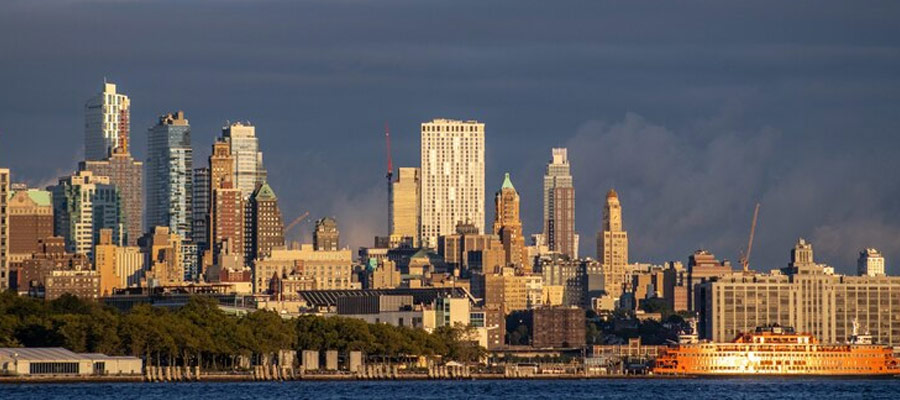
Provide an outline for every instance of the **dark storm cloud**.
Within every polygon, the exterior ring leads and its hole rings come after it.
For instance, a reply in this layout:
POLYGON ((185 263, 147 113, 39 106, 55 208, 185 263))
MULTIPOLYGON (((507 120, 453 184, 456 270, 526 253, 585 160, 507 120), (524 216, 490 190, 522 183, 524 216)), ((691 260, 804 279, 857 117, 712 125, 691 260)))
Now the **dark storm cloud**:
POLYGON ((257 126, 270 178, 289 220, 309 209, 313 217, 336 215, 349 245, 365 245, 385 229, 383 123, 391 123, 396 166, 418 164, 418 123, 436 117, 478 119, 487 123, 487 190, 492 193, 509 170, 520 193, 527 232, 540 229, 540 178, 551 146, 569 145, 575 171, 582 255, 593 254, 601 200, 611 185, 619 189, 636 260, 683 259, 701 245, 733 260, 745 242, 754 202, 763 203, 754 264, 767 268, 782 265, 797 235, 815 242, 818 257, 850 272, 857 248, 875 245, 886 252, 891 273, 900 257, 900 185, 891 173, 898 169, 900 70, 900 5, 894 1, 858 3, 830 1, 790 2, 565 2, 398 1, 248 2, 11 1, 0 6, 0 164, 11 167, 19 180, 42 184, 73 168, 82 153, 84 100, 98 90, 104 75, 118 84, 133 100, 132 133, 136 155, 143 157, 146 130, 160 113, 183 108, 192 124, 197 162, 203 164, 211 142, 225 120, 249 120, 257 126))

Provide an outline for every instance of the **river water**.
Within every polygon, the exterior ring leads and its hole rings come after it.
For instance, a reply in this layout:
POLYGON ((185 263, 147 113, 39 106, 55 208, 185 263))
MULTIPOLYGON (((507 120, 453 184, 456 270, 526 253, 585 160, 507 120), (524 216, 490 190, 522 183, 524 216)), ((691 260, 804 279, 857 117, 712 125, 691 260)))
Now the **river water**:
POLYGON ((582 380, 508 380, 486 381, 350 381, 316 382, 311 381, 227 383, 113 383, 0 385, 0 400, 77 399, 157 399, 161 400, 198 399, 228 400, 233 399, 348 399, 356 398, 395 399, 617 399, 637 400, 680 399, 702 400, 707 399, 809 399, 824 400, 847 399, 900 399, 900 379, 882 379, 764 378, 733 378, 729 379, 604 379, 582 380))

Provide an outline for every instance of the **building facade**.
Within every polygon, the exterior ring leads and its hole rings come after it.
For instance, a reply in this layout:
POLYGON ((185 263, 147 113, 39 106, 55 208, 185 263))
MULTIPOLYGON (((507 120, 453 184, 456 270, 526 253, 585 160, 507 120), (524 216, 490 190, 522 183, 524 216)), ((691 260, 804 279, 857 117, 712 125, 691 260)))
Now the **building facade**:
POLYGON ((122 216, 120 196, 117 187, 111 184, 109 176, 96 176, 90 171, 80 171, 75 175, 60 178, 59 183, 49 188, 52 194, 54 221, 54 235, 63 238, 68 252, 86 255, 93 260, 93 245, 98 242, 100 229, 108 228, 112 230, 112 241, 119 245, 124 244, 124 220, 122 216))
POLYGON ((539 348, 583 348, 586 343, 586 335, 585 310, 575 307, 547 307, 533 310, 533 334, 532 347, 539 348))
POLYGON ((705 282, 731 274, 733 271, 731 264, 727 261, 719 261, 714 254, 706 250, 701 249, 694 252, 689 258, 687 268, 687 280, 686 285, 688 304, 688 310, 696 311, 695 303, 697 305, 696 292, 697 286, 705 282))
POLYGON ((400 167, 398 171, 396 180, 391 183, 390 213, 391 219, 390 234, 393 241, 405 238, 411 238, 412 247, 419 247, 420 238, 420 169, 411 167, 400 167))
POLYGON ((788 267, 765 274, 748 274, 736 273, 700 284, 697 289, 700 321, 699 326, 701 336, 715 341, 731 340, 739 333, 752 330, 756 327, 775 323, 814 335, 823 343, 847 343, 852 335, 854 323, 859 323, 859 333, 871 334, 876 343, 895 346, 900 344, 900 304, 900 277, 876 276, 845 276, 833 274, 833 268, 814 263, 812 244, 801 238, 791 252, 791 262, 788 267))
POLYGON ((578 257, 577 235, 575 231, 575 193, 566 148, 553 148, 551 160, 547 165, 543 183, 543 239, 549 250, 564 254, 573 259, 578 257))
POLYGON ((130 101, 128 96, 117 92, 116 84, 104 82, 103 91, 87 101, 85 105, 85 160, 103 160, 111 156, 114 149, 123 145, 122 139, 127 140, 128 132, 130 132, 130 101))
POLYGON ((249 219, 250 227, 247 231, 249 246, 245 255, 247 265, 251 264, 252 259, 262 259, 270 256, 273 249, 285 246, 284 231, 284 226, 281 212, 279 208, 277 195, 267 183, 263 183, 250 198, 250 208, 251 214, 249 219))
POLYGON ((263 156, 259 149, 258 139, 255 134, 255 127, 249 123, 233 122, 222 128, 222 139, 230 145, 230 153, 234 160, 234 167, 235 187, 240 190, 245 199, 249 197, 259 185, 266 181, 267 175, 263 165, 263 156))
POLYGON ((181 111, 160 116, 156 125, 148 130, 148 142, 146 168, 147 174, 146 213, 146 227, 167 226, 173 232, 188 240, 192 238, 193 220, 192 216, 193 176, 193 154, 191 144, 191 131, 189 122, 181 111))
MULTIPOLYGON (((134 159, 129 152, 127 147, 117 147, 111 156, 103 160, 90 160, 79 163, 80 171, 89 171, 95 176, 104 176, 109 178, 109 183, 115 186, 119 193, 123 223, 122 237, 126 244, 134 246, 143 233, 143 212, 144 208, 143 185, 143 163, 134 159)), ((119 141, 123 146, 127 146, 128 141, 123 139, 119 141)))
POLYGON ((520 215, 520 199, 518 193, 511 182, 509 174, 506 173, 500 190, 495 194, 495 217, 493 225, 493 233, 499 237, 505 252, 505 265, 513 266, 522 270, 527 273, 531 272, 533 262, 526 262, 525 244, 520 215))
POLYGON ((140 244, 144 258, 144 276, 149 287, 160 286, 180 285, 184 283, 185 272, 182 253, 182 237, 170 231, 168 227, 157 226, 140 240, 140 244))
POLYGON ((872 248, 868 248, 861 251, 860 252, 857 265, 858 269, 857 271, 859 276, 880 276, 885 275, 885 260, 882 254, 876 249, 872 248))
POLYGON ((212 201, 211 226, 212 237, 210 243, 215 259, 223 252, 243 257, 245 242, 244 214, 245 208, 241 189, 233 188, 231 181, 225 181, 222 185, 213 191, 212 201))
POLYGON ((628 264, 628 233, 623 229, 622 212, 621 205, 616 191, 611 189, 607 194, 605 206, 603 210, 603 216, 602 231, 597 233, 597 258, 600 262, 603 273, 604 285, 606 292, 613 297, 617 297, 621 294, 625 280, 625 269, 628 264))
POLYGON ((192 188, 192 229, 191 234, 192 242, 198 249, 200 253, 208 248, 209 234, 209 217, 211 194, 210 171, 209 167, 202 167, 193 169, 192 188))
POLYGON ((11 191, 6 208, 9 230, 9 242, 8 255, 10 262, 15 263, 30 257, 34 252, 38 251, 39 240, 53 236, 53 209, 51 193, 49 191, 33 189, 11 191))
POLYGON ((485 137, 484 124, 476 121, 463 121, 444 119, 437 119, 421 124, 421 225, 422 245, 431 248, 436 248, 438 236, 453 234, 459 222, 472 224, 477 228, 479 233, 484 232, 485 215, 484 204, 485 195, 484 176, 485 159, 484 144, 485 137))
POLYGON ((10 193, 11 179, 10 169, 0 168, 0 290, 4 290, 10 288, 10 272, 9 265, 10 261, 9 228, 8 202, 10 193))
POLYGON ((313 233, 313 246, 316 251, 335 251, 339 250, 339 238, 340 236, 336 220, 331 217, 325 217, 315 221, 315 229, 313 233))

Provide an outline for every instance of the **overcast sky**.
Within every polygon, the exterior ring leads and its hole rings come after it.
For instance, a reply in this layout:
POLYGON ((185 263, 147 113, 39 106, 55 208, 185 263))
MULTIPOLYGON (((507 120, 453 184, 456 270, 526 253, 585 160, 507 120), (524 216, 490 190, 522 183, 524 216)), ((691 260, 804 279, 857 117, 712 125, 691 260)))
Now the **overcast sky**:
MULTIPOLYGON (((132 98, 132 152, 144 159, 147 130, 161 113, 183 109, 192 126, 195 160, 202 165, 225 120, 248 120, 256 126, 269 175, 287 221, 308 210, 313 217, 337 216, 345 245, 368 245, 387 229, 383 125, 391 124, 395 166, 418 166, 419 123, 436 117, 476 119, 486 123, 487 193, 492 197, 507 170, 521 196, 526 235, 541 229, 541 178, 552 147, 568 146, 575 176, 577 229, 581 235, 581 256, 594 255, 604 193, 612 186, 620 193, 632 261, 682 260, 699 247, 735 261, 746 243, 754 203, 762 202, 752 265, 765 270, 786 265, 792 245, 800 235, 814 242, 817 260, 851 273, 860 247, 877 247, 886 254, 889 273, 900 274, 900 63, 900 2, 770 1, 735 2, 467 1, 171 1, 9 1, 0 4, 0 165, 12 168, 15 180, 41 186, 74 169, 83 152, 84 101, 99 91, 105 76, 132 98)), ((488 221, 492 220, 493 202, 486 202, 488 221)))

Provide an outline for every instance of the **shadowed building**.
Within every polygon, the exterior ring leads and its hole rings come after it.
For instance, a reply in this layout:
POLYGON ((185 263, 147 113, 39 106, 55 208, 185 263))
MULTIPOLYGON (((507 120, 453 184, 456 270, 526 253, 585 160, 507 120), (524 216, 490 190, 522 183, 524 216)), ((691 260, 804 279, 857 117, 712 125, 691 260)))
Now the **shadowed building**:
POLYGON ((10 252, 9 245, 9 230, 8 203, 10 188, 10 169, 0 168, 0 290, 4 290, 10 287, 10 283, 9 256, 10 252))
POLYGON ((586 343, 585 310, 575 307, 548 307, 533 310, 533 331, 532 347, 537 348, 582 348, 586 343))
POLYGON ((208 249, 209 233, 209 216, 211 192, 210 171, 211 170, 207 167, 193 169, 192 194, 192 243, 197 246, 199 254, 208 249))
POLYGON ((249 246, 245 259, 248 266, 253 259, 261 259, 270 256, 273 248, 281 247, 285 245, 282 215, 278 203, 278 198, 268 183, 264 183, 251 195, 249 208, 251 212, 247 234, 249 246))
POLYGON ((315 251, 335 251, 339 250, 339 233, 336 220, 331 217, 326 217, 315 221, 315 230, 313 234, 313 243, 315 251))

